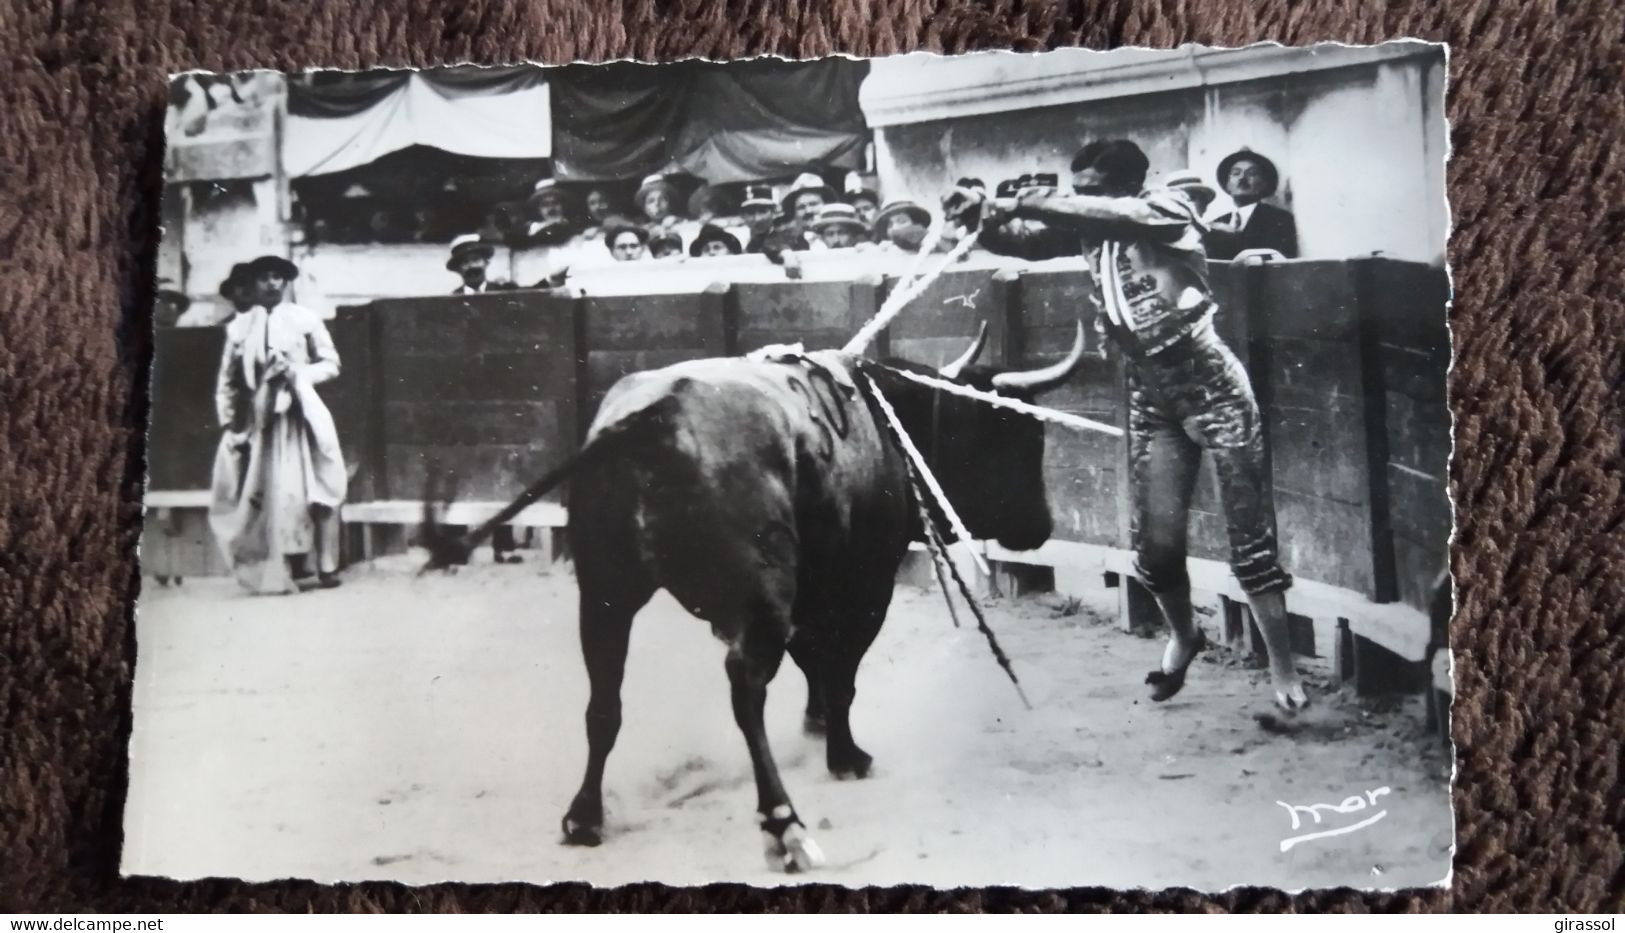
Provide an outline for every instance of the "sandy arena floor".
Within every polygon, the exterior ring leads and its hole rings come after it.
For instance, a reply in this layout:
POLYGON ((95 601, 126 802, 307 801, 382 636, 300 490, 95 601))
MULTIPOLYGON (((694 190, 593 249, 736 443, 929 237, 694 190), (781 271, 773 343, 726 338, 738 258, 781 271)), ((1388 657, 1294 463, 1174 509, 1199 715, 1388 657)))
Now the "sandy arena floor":
POLYGON ((1421 729, 1421 699, 1378 708, 1328 691, 1311 661, 1318 703, 1289 736, 1263 731, 1251 716, 1268 709, 1264 675, 1215 650, 1196 666, 1184 694, 1165 705, 1150 704, 1141 680, 1160 655, 1160 643, 1124 634, 1109 624, 1113 593, 1102 590, 1064 607, 1059 596, 993 602, 989 616, 1035 707, 1026 712, 975 629, 953 629, 939 596, 901 585, 886 626, 861 670, 853 719, 857 739, 877 760, 869 780, 837 782, 824 771, 822 744, 799 731, 805 681, 787 660, 769 698, 769 730, 791 796, 831 863, 815 877, 787 878, 766 870, 754 821, 755 796, 747 753, 731 717, 721 644, 662 593, 637 620, 626 677, 624 726, 605 779, 608 839, 596 850, 561 846, 558 823, 581 778, 586 681, 576 634, 576 589, 566 567, 474 565, 453 576, 412 577, 408 558, 350 571, 344 588, 292 597, 247 598, 226 580, 189 580, 179 589, 147 584, 140 608, 125 873, 186 878, 444 881, 710 882, 1069 886, 1226 888, 1230 885, 1408 887, 1447 877, 1452 836, 1447 753, 1421 729), (1366 809, 1294 828, 1287 805, 1335 804, 1383 787, 1391 790, 1366 809), (1371 820, 1364 828, 1282 847, 1285 838, 1371 820))

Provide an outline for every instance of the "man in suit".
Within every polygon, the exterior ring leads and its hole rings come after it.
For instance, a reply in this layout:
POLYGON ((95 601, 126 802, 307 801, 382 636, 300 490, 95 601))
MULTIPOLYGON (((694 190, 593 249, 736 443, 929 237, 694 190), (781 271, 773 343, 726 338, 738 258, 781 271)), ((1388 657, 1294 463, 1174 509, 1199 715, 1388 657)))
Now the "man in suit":
POLYGON ((467 234, 453 239, 446 265, 447 270, 457 274, 463 282, 450 293, 457 296, 480 294, 490 291, 510 290, 514 287, 508 282, 488 279, 487 275, 489 263, 494 256, 494 248, 478 234, 467 234))
MULTIPOLYGON (((510 282, 488 279, 487 274, 488 266, 494 255, 494 247, 479 234, 467 234, 455 238, 452 242, 446 268, 460 277, 463 282, 450 293, 454 296, 465 296, 512 290, 516 287, 510 282)), ((497 563, 520 563, 523 559, 516 553, 517 543, 512 526, 501 526, 492 536, 493 557, 497 563)))
POLYGON ((1279 174, 1274 162, 1263 156, 1244 148, 1225 157, 1218 165, 1217 180, 1235 205, 1234 210, 1215 218, 1205 239, 1208 258, 1228 260, 1247 250, 1272 250, 1287 258, 1297 258, 1298 248, 1295 222, 1292 213, 1263 201, 1276 193, 1279 186, 1279 174))

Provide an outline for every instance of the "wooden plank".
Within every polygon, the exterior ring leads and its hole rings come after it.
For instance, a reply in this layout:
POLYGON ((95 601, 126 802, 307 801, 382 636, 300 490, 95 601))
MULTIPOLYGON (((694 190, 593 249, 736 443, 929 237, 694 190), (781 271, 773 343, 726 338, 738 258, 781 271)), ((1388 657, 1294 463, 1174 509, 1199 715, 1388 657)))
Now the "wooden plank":
POLYGON ((1371 492, 1371 471, 1366 459, 1366 426, 1359 410, 1340 409, 1332 405, 1324 407, 1298 407, 1279 400, 1270 417, 1274 484, 1276 488, 1345 505, 1364 506, 1369 503, 1371 492))
MULTIPOLYGON (((1260 274, 1249 285, 1249 300, 1255 309, 1264 310, 1265 331, 1271 340, 1298 339, 1351 343, 1358 339, 1360 324, 1360 306, 1350 263, 1345 260, 1301 260, 1269 263, 1256 267, 1260 274)), ((1261 323, 1255 314, 1252 325, 1261 323)))
POLYGON ((1140 581, 1131 576, 1123 576, 1117 589, 1118 597, 1118 629, 1128 633, 1156 634, 1164 629, 1164 620, 1152 594, 1140 581))
POLYGON ((1447 307, 1450 295, 1450 286, 1444 270, 1433 265, 1379 257, 1361 257, 1347 261, 1354 274, 1363 277, 1370 297, 1369 307, 1377 330, 1385 342, 1427 352, 1448 361, 1450 342, 1447 323, 1447 307))
POLYGON ((425 402, 392 402, 385 406, 384 421, 386 434, 394 444, 431 444, 447 446, 531 446, 540 449, 557 449, 574 415, 553 402, 504 400, 456 401, 437 404, 425 402))
POLYGON ((738 308, 738 352, 747 353, 771 344, 802 343, 807 350, 829 349, 842 347, 877 310, 879 277, 869 277, 857 281, 753 283, 739 283, 732 288, 738 308))
POLYGON ((1277 488, 1275 492, 1279 549, 1283 565, 1297 577, 1312 579, 1359 592, 1369 598, 1376 586, 1372 561, 1369 513, 1363 504, 1341 503, 1318 496, 1277 488))
POLYGON ((722 289, 693 294, 590 297, 582 299, 586 326, 585 337, 589 354, 604 351, 659 351, 674 348, 689 348, 699 351, 699 356, 725 356, 732 352, 725 324, 722 289))
MULTIPOLYGON (((405 500, 385 500, 369 502, 346 504, 342 511, 343 520, 349 523, 415 525, 422 521, 423 507, 421 501, 405 500)), ((445 524, 470 526, 480 524, 507 506, 508 501, 461 501, 450 504, 441 519, 445 524)), ((561 528, 567 525, 567 511, 556 503, 543 502, 534 504, 521 511, 509 524, 520 527, 539 528, 561 528)))
MULTIPOLYGON (((996 363, 1006 358, 1008 315, 1005 303, 1007 290, 995 286, 992 275, 986 270, 944 272, 895 319, 889 329, 892 354, 925 365, 940 366, 959 356, 967 347, 984 320, 988 325, 988 340, 982 361, 996 363)), ((895 279, 888 279, 888 287, 895 287, 895 279)))
MULTIPOLYGON (((1336 617, 1348 620, 1352 631, 1377 642, 1407 660, 1421 661, 1426 656, 1431 630, 1427 614, 1413 607, 1398 603, 1374 603, 1355 590, 1299 577, 1286 594, 1288 612, 1308 617, 1336 617)), ((987 544, 987 555, 994 560, 1042 564, 1092 572, 1113 572, 1126 576, 1132 575, 1134 555, 1128 550, 1081 542, 1052 539, 1033 551, 1013 552, 994 543, 987 544)), ((1228 595, 1237 601, 1246 598, 1226 563, 1193 558, 1186 561, 1193 589, 1228 595)))
POLYGON ((148 488, 178 490, 207 488, 210 482, 214 457, 221 433, 215 407, 215 387, 224 340, 224 327, 160 328, 154 333, 154 356, 150 377, 151 402, 147 446, 148 488))
POLYGON ((193 508, 207 509, 211 502, 211 492, 207 489, 197 489, 193 490, 148 490, 143 497, 143 505, 146 510, 193 508))

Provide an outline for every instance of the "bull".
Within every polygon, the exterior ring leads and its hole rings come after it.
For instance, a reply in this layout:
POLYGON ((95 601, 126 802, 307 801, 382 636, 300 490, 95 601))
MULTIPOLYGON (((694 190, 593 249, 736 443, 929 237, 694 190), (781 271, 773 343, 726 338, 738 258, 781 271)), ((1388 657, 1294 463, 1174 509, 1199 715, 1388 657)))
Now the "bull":
MULTIPOLYGON (((876 367, 840 351, 816 351, 790 359, 714 357, 624 376, 607 393, 579 453, 474 532, 457 539, 440 533, 427 504, 423 540, 431 554, 425 569, 462 563, 486 534, 569 478, 568 536, 578 582, 580 639, 591 688, 585 718, 589 752, 582 784, 561 823, 566 844, 598 845, 603 836, 602 778, 622 721, 621 687, 633 617, 659 589, 665 589, 725 643, 733 712, 749 751, 758 792, 758 817, 770 866, 790 872, 816 868, 823 858, 790 801, 769 747, 763 716, 767 690, 787 652, 808 680, 807 725, 825 735, 827 768, 838 778, 865 778, 873 760, 853 738, 849 715, 860 662, 883 624, 909 540, 923 540, 924 529, 904 453, 854 371, 871 376, 920 450, 971 535, 1016 550, 1034 549, 1050 538, 1051 521, 1042 474, 1044 426, 1034 419, 902 378, 893 368, 931 375, 932 369, 896 359, 876 367)), ((961 358, 936 372, 941 378, 1026 401, 1068 379, 1084 356, 1082 323, 1070 354, 1051 367, 1014 373, 975 365, 987 328, 961 358)))

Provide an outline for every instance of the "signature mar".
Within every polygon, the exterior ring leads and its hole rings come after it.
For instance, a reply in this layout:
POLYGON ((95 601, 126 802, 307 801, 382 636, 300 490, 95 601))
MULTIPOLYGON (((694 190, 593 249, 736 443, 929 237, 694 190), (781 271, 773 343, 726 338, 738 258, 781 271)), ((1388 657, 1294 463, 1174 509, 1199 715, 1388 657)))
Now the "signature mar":
POLYGON ((1376 808, 1378 798, 1390 794, 1391 788, 1385 786, 1365 791, 1363 795, 1353 795, 1336 804, 1323 803, 1306 805, 1296 805, 1277 800, 1276 804, 1288 810, 1291 821, 1291 829, 1296 833, 1310 824, 1317 826, 1328 824, 1331 828, 1316 830, 1287 837, 1280 842, 1280 851, 1284 853, 1299 843, 1351 833, 1372 825, 1384 818, 1388 812, 1385 808, 1359 821, 1345 825, 1335 825, 1339 820, 1329 814, 1349 815, 1376 808))

